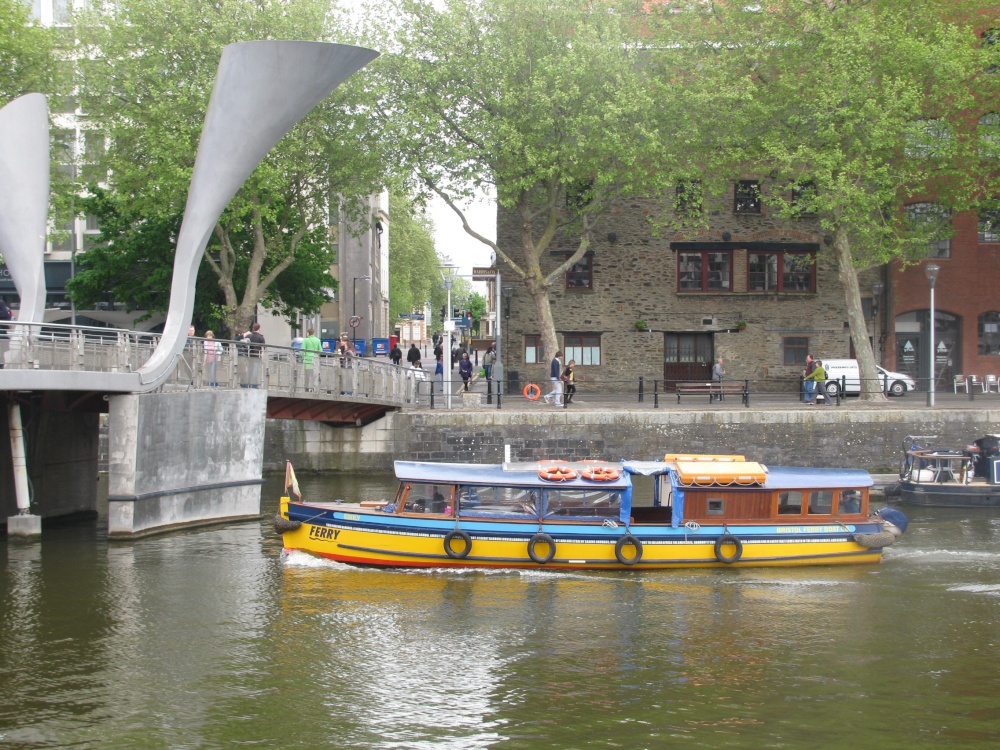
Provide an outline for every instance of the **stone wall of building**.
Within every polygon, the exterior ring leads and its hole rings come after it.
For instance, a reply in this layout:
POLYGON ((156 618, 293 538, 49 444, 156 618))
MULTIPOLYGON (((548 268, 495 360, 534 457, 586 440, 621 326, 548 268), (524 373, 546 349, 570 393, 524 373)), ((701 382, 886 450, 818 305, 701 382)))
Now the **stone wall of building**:
MULTIPOLYGON (((550 292, 553 317, 561 348, 566 334, 600 334, 601 365, 577 367, 577 379, 595 390, 614 391, 644 375, 645 379, 664 378, 664 333, 711 333, 713 340, 713 356, 726 359, 727 378, 755 380, 754 391, 796 389, 801 366, 785 364, 785 339, 806 338, 808 349, 818 357, 842 358, 851 356, 845 298, 831 249, 815 218, 780 219, 767 210, 767 180, 763 181, 763 211, 758 215, 734 214, 732 192, 707 201, 710 226, 678 230, 664 225, 660 202, 635 199, 616 205, 594 233, 593 278, 591 289, 566 288, 560 279, 550 292), (747 291, 747 243, 770 243, 778 250, 785 246, 813 245, 817 250, 815 293, 763 293, 747 291), (733 292, 678 293, 678 259, 671 242, 713 242, 733 252, 733 292), (635 321, 647 321, 649 333, 636 332, 635 321), (746 321, 746 330, 737 331, 737 322, 746 321)), ((524 336, 539 334, 536 311, 524 289, 515 285, 508 330, 507 371, 517 371, 521 383, 547 381, 547 365, 524 363, 524 336)), ((516 258, 520 234, 520 221, 501 210, 498 215, 498 243, 516 258)), ((576 246, 577 238, 568 236, 556 241, 542 269, 553 270, 576 246)), ((862 296, 869 295, 875 270, 861 276, 862 296)), ((505 280, 514 278, 512 271, 502 268, 505 280)))

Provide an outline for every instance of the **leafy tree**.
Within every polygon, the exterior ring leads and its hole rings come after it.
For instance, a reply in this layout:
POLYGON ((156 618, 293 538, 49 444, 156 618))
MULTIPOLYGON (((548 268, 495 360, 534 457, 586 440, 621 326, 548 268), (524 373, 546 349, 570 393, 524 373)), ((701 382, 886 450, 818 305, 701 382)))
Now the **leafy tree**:
POLYGON ((43 27, 31 18, 30 6, 21 0, 0 0, 0 69, 3 73, 0 77, 0 108, 11 100, 28 93, 39 93, 50 95, 61 93, 64 87, 62 72, 56 53, 60 39, 55 29, 43 27))
POLYGON ((770 209, 785 217, 814 213, 829 236, 846 297, 852 341, 859 360, 865 399, 883 400, 863 315, 857 271, 896 259, 913 263, 928 255, 928 241, 951 231, 947 210, 961 210, 996 191, 997 153, 983 150, 974 132, 978 115, 997 108, 996 46, 985 44, 980 32, 997 26, 997 4, 983 0, 959 0, 946 4, 932 0, 881 0, 872 3, 843 0, 780 0, 752 5, 736 0, 718 0, 710 4, 651 4, 650 36, 686 37, 693 82, 704 91, 715 90, 712 138, 693 150, 708 172, 733 179, 749 168, 769 175, 763 186, 770 209), (904 204, 927 194, 946 208, 941 221, 903 222, 904 204))
POLYGON ((397 320, 400 313, 423 312, 425 304, 444 299, 438 268, 441 262, 435 250, 431 224, 414 200, 402 192, 390 192, 389 293, 390 302, 389 313, 391 321, 397 320))
MULTIPOLYGON (((109 0, 95 5, 78 19, 80 82, 84 109, 108 135, 109 146, 103 160, 117 212, 133 221, 121 224, 115 246, 134 245, 141 256, 140 240, 121 233, 153 231, 159 235, 183 210, 206 107, 223 47, 230 43, 261 38, 331 40, 334 15, 324 0, 219 0, 210 4, 195 0, 109 0)), ((372 154, 373 141, 358 121, 365 93, 349 80, 284 138, 245 183, 220 219, 204 260, 221 292, 226 327, 232 334, 247 327, 259 302, 288 313, 293 308, 315 312, 336 283, 328 274, 329 243, 320 228, 328 224, 330 196, 362 196, 370 194, 385 180, 384 168, 372 154)), ((357 199, 343 199, 339 209, 350 219, 360 219, 364 209, 357 199)), ((96 264, 111 255, 99 254, 89 265, 89 272, 102 272, 105 279, 116 283, 118 277, 96 264)))
MULTIPOLYGON (((88 307, 103 302, 123 303, 127 309, 145 311, 141 319, 146 319, 153 313, 165 313, 169 303, 168 291, 172 274, 175 244, 182 220, 182 215, 145 217, 137 213, 133 201, 92 185, 90 195, 80 201, 82 210, 98 219, 101 233, 96 239, 96 245, 78 258, 77 276, 66 285, 78 305, 88 307)), ((325 294, 315 286, 315 279, 328 279, 327 272, 334 258, 323 227, 315 227, 304 234, 294 260, 278 278, 263 300, 265 304, 290 316, 297 310, 315 309, 325 301, 325 294)), ((202 265, 198 275, 193 323, 197 328, 221 330, 226 326, 225 300, 214 273, 207 263, 202 265)), ((243 247, 252 243, 252 238, 247 231, 238 231, 231 234, 232 241, 243 247)), ((243 291, 239 285, 246 276, 246 268, 238 268, 234 276, 238 295, 243 291)), ((244 265, 250 253, 242 250, 236 255, 244 265)))
POLYGON ((397 162, 412 166, 422 189, 438 194, 461 217, 466 233, 490 247, 522 283, 533 302, 546 351, 557 350, 548 290, 562 283, 563 274, 592 248, 594 235, 615 197, 655 192, 661 170, 653 168, 661 139, 645 127, 649 112, 668 103, 654 100, 633 51, 635 3, 581 3, 576 0, 395 0, 367 13, 367 38, 383 40, 391 49, 367 71, 367 78, 380 95, 379 112, 383 114, 381 138, 397 149, 397 162), (461 207, 469 196, 495 191, 498 204, 516 219, 517 240, 493 242, 467 221, 461 207), (542 263, 554 248, 571 251, 557 267, 544 273, 542 263))

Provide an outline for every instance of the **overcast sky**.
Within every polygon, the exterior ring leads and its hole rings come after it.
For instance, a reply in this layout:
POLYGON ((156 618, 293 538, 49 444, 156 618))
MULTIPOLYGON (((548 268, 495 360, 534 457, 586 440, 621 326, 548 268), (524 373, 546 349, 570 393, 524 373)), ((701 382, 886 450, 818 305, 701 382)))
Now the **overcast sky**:
MULTIPOLYGON (((452 210, 441 199, 436 199, 430 204, 429 212, 435 226, 434 239, 438 256, 450 258, 452 262, 460 267, 459 274, 470 275, 473 266, 488 267, 491 263, 491 249, 467 234, 464 230, 461 222, 452 210)), ((473 229, 492 240, 496 239, 495 204, 492 199, 485 198, 466 206, 466 216, 473 229)))

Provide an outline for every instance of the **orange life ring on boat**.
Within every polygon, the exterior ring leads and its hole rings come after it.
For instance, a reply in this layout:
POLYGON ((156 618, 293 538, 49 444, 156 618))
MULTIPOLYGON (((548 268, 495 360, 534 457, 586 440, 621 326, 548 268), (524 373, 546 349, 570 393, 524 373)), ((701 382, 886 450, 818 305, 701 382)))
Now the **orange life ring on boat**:
POLYGON ((620 472, 616 469, 609 467, 595 467, 582 472, 582 478, 593 481, 612 481, 619 478, 620 472))
POLYGON ((539 470, 539 478, 549 481, 568 481, 576 478, 577 472, 570 468, 557 466, 552 466, 543 468, 539 470))
POLYGON ((541 389, 537 384, 529 383, 523 390, 523 394, 530 402, 538 399, 541 393, 541 389))

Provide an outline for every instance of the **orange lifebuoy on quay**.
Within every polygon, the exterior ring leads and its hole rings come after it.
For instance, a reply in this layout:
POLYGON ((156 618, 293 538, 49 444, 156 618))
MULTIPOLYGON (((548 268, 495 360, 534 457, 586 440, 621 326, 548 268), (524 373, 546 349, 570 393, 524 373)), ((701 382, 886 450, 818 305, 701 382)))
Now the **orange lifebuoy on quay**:
POLYGON ((619 478, 620 472, 616 469, 609 467, 595 467, 582 472, 582 477, 592 481, 612 481, 619 478))
POLYGON ((534 401, 538 399, 541 393, 541 389, 537 384, 529 383, 523 390, 523 395, 530 401, 534 401))
POLYGON ((552 466, 543 468, 539 470, 539 478, 549 481, 568 481, 576 478, 577 472, 570 468, 557 466, 552 466))

